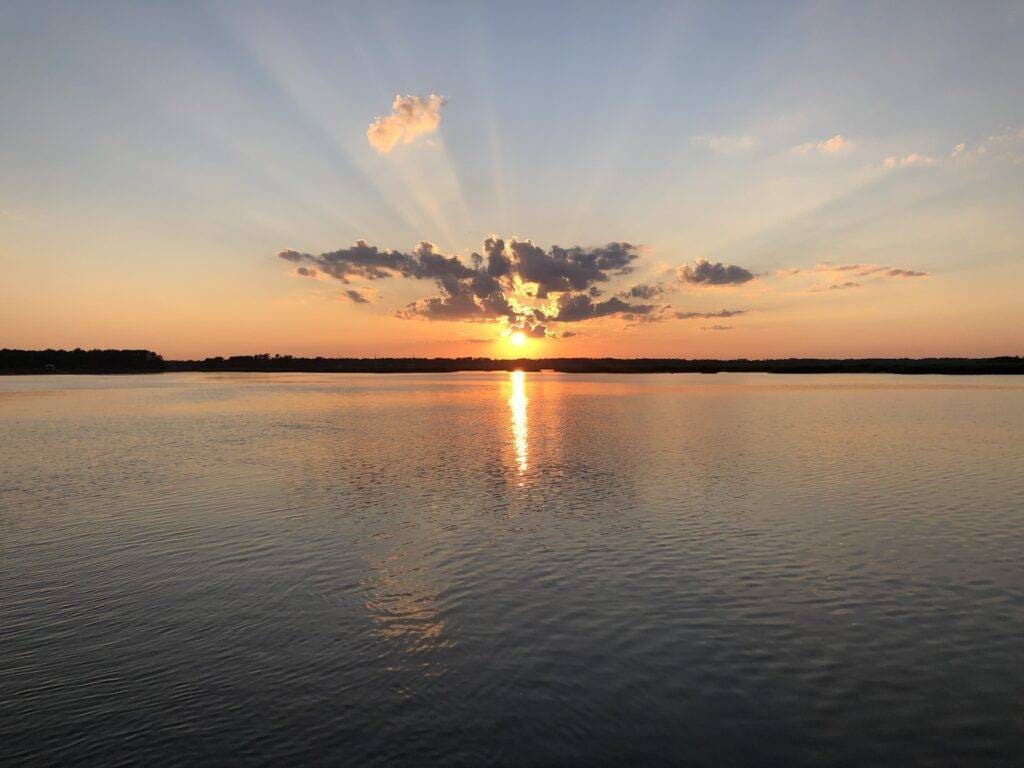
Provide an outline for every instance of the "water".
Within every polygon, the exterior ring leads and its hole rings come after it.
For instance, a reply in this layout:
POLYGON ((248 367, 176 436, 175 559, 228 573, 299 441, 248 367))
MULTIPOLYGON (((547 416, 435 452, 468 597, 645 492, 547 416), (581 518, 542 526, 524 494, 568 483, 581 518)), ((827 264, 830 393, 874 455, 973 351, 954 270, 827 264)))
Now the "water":
POLYGON ((684 763, 695 765, 1020 765, 1024 760, 1024 386, 1020 379, 869 376, 568 376, 556 374, 344 375, 177 374, 128 377, 0 378, 0 763, 458 765, 684 763))

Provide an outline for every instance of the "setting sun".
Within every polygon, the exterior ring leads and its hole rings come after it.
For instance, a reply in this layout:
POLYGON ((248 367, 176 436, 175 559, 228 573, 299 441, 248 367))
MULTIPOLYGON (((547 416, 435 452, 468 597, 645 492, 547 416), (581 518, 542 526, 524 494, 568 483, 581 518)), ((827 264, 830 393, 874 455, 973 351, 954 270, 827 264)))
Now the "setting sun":
POLYGON ((520 331, 514 331, 508 338, 510 344, 519 347, 526 344, 527 338, 524 332, 520 331))

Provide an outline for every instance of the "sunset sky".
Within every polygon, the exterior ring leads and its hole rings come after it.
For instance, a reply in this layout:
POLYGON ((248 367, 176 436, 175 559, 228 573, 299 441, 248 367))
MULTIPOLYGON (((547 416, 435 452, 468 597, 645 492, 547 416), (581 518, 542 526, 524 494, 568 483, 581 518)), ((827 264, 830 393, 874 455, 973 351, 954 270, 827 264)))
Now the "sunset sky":
POLYGON ((650 357, 910 356, 1024 354, 1024 2, 693 5, 645 3, 468 3, 254 4, 6 2, 0 9, 0 347, 146 347, 172 358, 264 352, 335 356, 593 356, 650 357))

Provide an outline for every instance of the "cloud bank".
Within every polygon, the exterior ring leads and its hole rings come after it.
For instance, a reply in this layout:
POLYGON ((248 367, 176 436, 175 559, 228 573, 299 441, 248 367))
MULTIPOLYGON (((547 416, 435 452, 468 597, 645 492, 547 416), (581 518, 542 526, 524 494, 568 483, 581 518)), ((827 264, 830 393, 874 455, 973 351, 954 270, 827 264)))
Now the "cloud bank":
MULTIPOLYGON (((396 278, 433 281, 439 292, 411 303, 397 311, 398 317, 443 321, 502 322, 533 337, 553 336, 551 324, 576 323, 603 317, 620 316, 629 319, 654 313, 656 305, 627 301, 618 296, 601 301, 599 285, 630 273, 640 253, 638 246, 616 241, 600 247, 541 248, 530 241, 491 236, 483 242, 483 253, 472 253, 469 266, 457 257, 443 254, 431 243, 423 241, 411 252, 380 249, 361 240, 346 248, 315 255, 289 249, 279 252, 278 257, 297 266, 296 273, 310 278, 322 274, 349 285, 353 280, 373 281, 396 278)), ((370 302, 362 292, 352 289, 344 294, 357 304, 370 302)))

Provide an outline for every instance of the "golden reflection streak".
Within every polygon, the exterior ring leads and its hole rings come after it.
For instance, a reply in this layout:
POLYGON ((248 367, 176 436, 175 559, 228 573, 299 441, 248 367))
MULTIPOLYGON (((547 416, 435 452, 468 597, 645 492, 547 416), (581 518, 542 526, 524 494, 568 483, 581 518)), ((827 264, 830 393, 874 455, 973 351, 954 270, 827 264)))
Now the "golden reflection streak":
POLYGON ((524 473, 528 466, 528 438, 526 409, 528 402, 525 390, 525 373, 521 371, 514 371, 509 374, 513 392, 509 400, 511 412, 511 426, 517 466, 520 474, 524 473))

